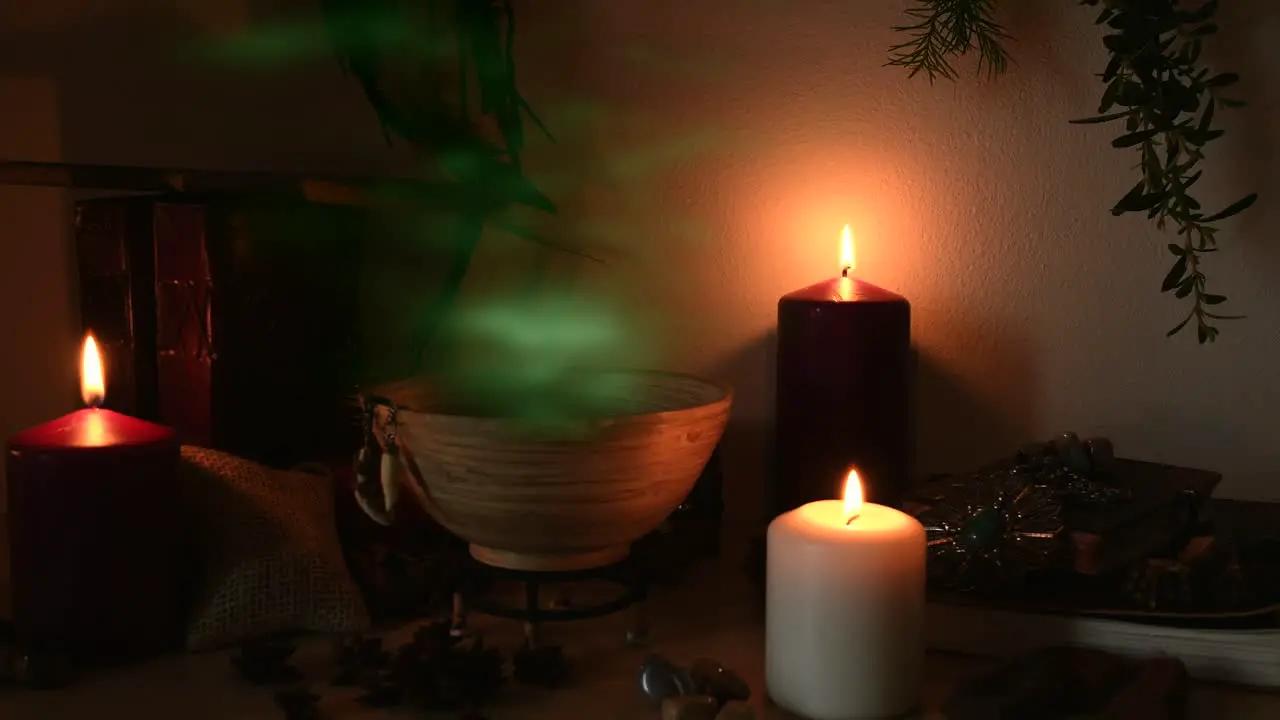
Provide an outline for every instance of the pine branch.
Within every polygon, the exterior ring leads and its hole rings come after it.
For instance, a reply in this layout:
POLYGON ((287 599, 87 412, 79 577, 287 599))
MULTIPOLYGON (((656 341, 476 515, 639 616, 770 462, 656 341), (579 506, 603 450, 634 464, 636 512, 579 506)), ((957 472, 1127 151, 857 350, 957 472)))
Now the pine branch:
POLYGON ((953 81, 959 76, 951 61, 977 51, 979 72, 991 77, 1001 74, 1007 69, 1009 58, 1003 44, 1010 39, 1001 25, 993 19, 993 0, 917 0, 917 5, 906 10, 906 15, 915 22, 892 27, 895 31, 909 35, 910 39, 890 47, 888 65, 907 68, 909 78, 924 72, 932 83, 939 77, 953 81))

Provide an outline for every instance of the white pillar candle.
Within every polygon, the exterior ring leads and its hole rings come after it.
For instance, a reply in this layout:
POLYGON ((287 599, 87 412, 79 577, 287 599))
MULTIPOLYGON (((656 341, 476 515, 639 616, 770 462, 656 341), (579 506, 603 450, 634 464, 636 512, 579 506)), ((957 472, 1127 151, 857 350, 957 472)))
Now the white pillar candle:
POLYGON ((767 542, 766 681, 769 695, 777 705, 811 720, 846 720, 893 717, 917 708, 924 651, 922 632, 925 586, 926 533, 919 521, 895 509, 861 501, 862 492, 856 471, 849 472, 844 499, 813 502, 776 518, 769 527, 767 542))

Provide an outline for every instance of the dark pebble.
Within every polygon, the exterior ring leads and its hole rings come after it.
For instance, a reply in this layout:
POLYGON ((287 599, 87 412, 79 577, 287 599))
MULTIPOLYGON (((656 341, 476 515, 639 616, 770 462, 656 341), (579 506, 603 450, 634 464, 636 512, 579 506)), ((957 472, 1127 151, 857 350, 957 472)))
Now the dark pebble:
POLYGON ((1054 442, 1055 451, 1063 463, 1069 470, 1081 474, 1090 473, 1092 466, 1089 455, 1083 444, 1074 432, 1066 432, 1057 437, 1054 442))
POLYGON ((750 698, 750 688, 740 676, 714 660, 703 658, 694 661, 689 672, 698 693, 713 696, 722 704, 735 700, 744 701, 750 698))
POLYGON ((688 672, 659 655, 652 655, 642 663, 638 678, 640 692, 653 704, 657 705, 669 698, 689 695, 694 692, 694 683, 688 672))
POLYGON ((1054 447, 1052 443, 1046 442, 1035 442, 1023 446, 1017 453, 1016 458, 1019 464, 1029 464, 1036 463, 1042 460, 1045 456, 1050 455, 1054 452, 1054 447))
POLYGON ((714 697, 703 695, 687 695, 679 697, 669 697, 662 702, 661 709, 662 720, 715 720, 721 706, 714 697))
POLYGON ((1109 439, 1100 437, 1087 439, 1084 443, 1085 447, 1088 452, 1091 463, 1094 469, 1099 472, 1109 472, 1114 469, 1116 462, 1113 445, 1109 439))

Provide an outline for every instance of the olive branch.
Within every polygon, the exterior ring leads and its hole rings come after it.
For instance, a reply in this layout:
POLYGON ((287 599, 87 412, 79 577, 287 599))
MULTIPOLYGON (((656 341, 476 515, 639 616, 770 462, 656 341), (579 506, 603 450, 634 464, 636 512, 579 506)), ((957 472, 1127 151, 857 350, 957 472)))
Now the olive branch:
MULTIPOLYGON (((1122 123, 1124 132, 1112 140, 1112 147, 1137 150, 1140 179, 1112 208, 1113 215, 1144 211, 1161 231, 1173 227, 1182 241, 1167 245, 1175 260, 1161 284, 1161 290, 1192 301, 1191 311, 1166 334, 1172 337, 1195 319, 1198 340, 1201 344, 1215 340, 1219 331, 1213 321, 1244 317, 1224 314, 1215 309, 1228 298, 1208 292, 1203 268, 1204 256, 1217 250, 1218 223, 1247 209, 1258 199, 1251 193, 1216 212, 1205 212, 1191 190, 1201 177, 1205 146, 1224 135, 1215 123, 1217 109, 1242 107, 1244 103, 1223 93, 1240 78, 1232 72, 1214 73, 1200 62, 1204 41, 1219 30, 1214 21, 1219 2, 1211 0, 1185 10, 1182 0, 1079 0, 1083 6, 1103 6, 1095 24, 1107 27, 1103 42, 1111 57, 1100 77, 1105 86, 1097 116, 1071 121, 1080 124, 1122 123)), ((931 80, 958 77, 951 60, 977 51, 979 70, 992 77, 1005 71, 1010 60, 1003 44, 1011 38, 993 17, 993 0, 919 0, 905 12, 913 22, 893 28, 911 38, 890 48, 889 65, 907 68, 910 78, 922 72, 931 80)))

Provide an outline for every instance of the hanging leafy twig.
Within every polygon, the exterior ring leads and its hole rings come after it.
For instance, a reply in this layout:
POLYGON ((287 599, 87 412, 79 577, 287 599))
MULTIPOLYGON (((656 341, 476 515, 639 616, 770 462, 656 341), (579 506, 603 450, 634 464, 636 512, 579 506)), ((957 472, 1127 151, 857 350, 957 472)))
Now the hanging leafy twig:
POLYGON ((1212 308, 1226 301, 1226 296, 1206 292, 1202 256, 1217 250, 1216 223, 1246 210, 1258 199, 1255 193, 1242 198, 1217 212, 1206 213, 1190 191, 1203 174, 1198 168, 1207 145, 1225 132, 1214 125, 1217 107, 1240 107, 1244 103, 1223 95, 1224 90, 1239 79, 1234 73, 1213 74, 1199 63, 1204 39, 1218 31, 1213 21, 1219 1, 1209 0, 1193 10, 1182 10, 1180 0, 1080 0, 1084 6, 1104 6, 1096 22, 1112 31, 1102 39, 1112 57, 1101 76, 1106 87, 1096 116, 1076 123, 1123 122, 1125 132, 1111 142, 1115 148, 1134 148, 1138 153, 1141 178, 1113 209, 1113 215, 1145 211, 1161 230, 1172 224, 1182 240, 1168 246, 1175 259, 1162 284, 1162 292, 1173 292, 1178 299, 1191 297, 1193 305, 1186 317, 1166 333, 1173 336, 1195 319, 1199 343, 1213 342, 1219 331, 1212 321, 1243 317, 1221 314, 1212 308))
POLYGON ((1010 38, 1002 27, 993 18, 993 0, 917 0, 917 5, 905 11, 914 22, 894 27, 896 31, 910 34, 911 39, 891 47, 888 65, 908 68, 910 78, 924 72, 932 83, 938 77, 953 80, 958 76, 951 60, 977 50, 979 71, 993 77, 1004 72, 1008 64, 1008 56, 1003 44, 1010 38))
MULTIPOLYGON (((329 36, 342 65, 359 82, 387 137, 415 145, 438 174, 460 185, 466 205, 453 209, 465 220, 456 224, 445 281, 435 304, 420 322, 415 341, 415 363, 422 362, 457 300, 484 226, 515 204, 554 214, 556 207, 523 172, 520 156, 525 146, 524 120, 528 118, 545 133, 546 129, 516 87, 514 58, 515 16, 510 0, 422 0, 415 4, 399 0, 321 0, 329 36), (412 78, 408 86, 395 81, 412 78)), ((545 245, 550 243, 510 222, 503 228, 545 245)))

